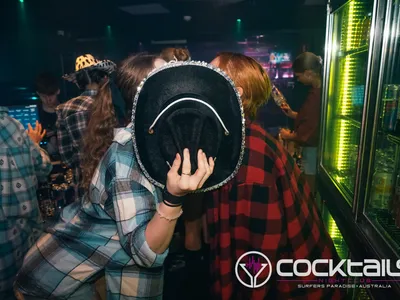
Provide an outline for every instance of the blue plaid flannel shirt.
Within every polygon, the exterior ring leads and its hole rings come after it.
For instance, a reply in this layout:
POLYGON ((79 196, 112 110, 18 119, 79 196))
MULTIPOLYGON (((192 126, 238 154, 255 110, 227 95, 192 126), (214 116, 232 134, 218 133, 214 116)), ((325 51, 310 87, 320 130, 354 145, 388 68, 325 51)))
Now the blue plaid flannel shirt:
POLYGON ((56 124, 57 130, 57 135, 59 146, 59 151, 62 160, 68 167, 72 168, 74 175, 74 183, 79 184, 81 176, 80 162, 81 156, 82 145, 81 143, 89 121, 90 111, 93 101, 93 97, 97 94, 97 90, 86 90, 78 97, 72 99, 63 104, 59 105, 56 110, 57 116, 57 120, 56 124))
POLYGON ((19 122, 8 115, 8 109, 0 106, 0 299, 7 299, 7 291, 11 291, 14 279, 23 261, 24 256, 42 232, 42 221, 36 194, 38 180, 46 180, 52 168, 49 156, 46 152, 34 143, 28 136, 24 128, 19 122))
POLYGON ((148 223, 153 217, 157 207, 162 200, 162 191, 151 184, 141 172, 133 152, 132 130, 129 126, 115 134, 114 141, 100 162, 93 176, 90 189, 90 201, 84 196, 79 203, 74 203, 64 208, 59 223, 37 242, 29 251, 16 281, 16 286, 22 294, 45 298, 66 299, 84 284, 91 283, 105 273, 107 288, 107 299, 162 299, 163 285, 163 264, 168 252, 157 254, 150 249, 146 241, 145 232, 148 223))

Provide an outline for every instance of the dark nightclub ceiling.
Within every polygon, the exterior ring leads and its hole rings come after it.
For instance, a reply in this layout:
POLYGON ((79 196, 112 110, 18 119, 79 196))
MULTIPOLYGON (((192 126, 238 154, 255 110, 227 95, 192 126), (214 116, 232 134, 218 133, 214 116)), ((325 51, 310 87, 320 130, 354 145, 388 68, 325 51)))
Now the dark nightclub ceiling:
POLYGON ((289 51, 296 55, 306 43, 310 48, 321 54, 326 16, 325 0, 94 0, 0 0, 0 22, 2 22, 0 56, 0 82, 29 82, 40 70, 48 70, 61 74, 73 68, 75 58, 77 54, 90 53, 102 58, 106 57, 118 61, 130 54, 142 51, 157 52, 168 45, 173 46, 181 44, 189 48, 195 58, 205 60, 212 59, 218 51, 244 51, 264 45, 277 48, 277 51, 289 51))
POLYGON ((138 38, 149 37, 156 39, 165 38, 171 39, 217 35, 224 35, 233 33, 239 24, 243 31, 256 31, 284 29, 314 28, 323 26, 325 18, 325 0, 157 0, 33 0, 2 0, 1 16, 8 24, 7 28, 12 31, 21 26, 21 18, 15 18, 16 15, 23 13, 27 23, 36 28, 46 30, 61 30, 77 38, 92 38, 101 37, 107 27, 122 35, 131 34, 138 38))

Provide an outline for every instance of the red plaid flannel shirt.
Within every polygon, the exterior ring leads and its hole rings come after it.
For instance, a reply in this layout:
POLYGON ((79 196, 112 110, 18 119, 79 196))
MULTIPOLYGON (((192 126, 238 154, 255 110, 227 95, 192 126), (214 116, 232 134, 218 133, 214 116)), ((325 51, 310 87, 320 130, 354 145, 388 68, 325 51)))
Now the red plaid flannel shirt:
MULTIPOLYGON (((276 264, 279 259, 308 259, 312 261, 318 258, 340 260, 332 241, 323 224, 307 184, 300 181, 300 172, 294 161, 282 147, 257 124, 246 122, 246 148, 243 164, 234 180, 211 194, 212 201, 208 201, 207 217, 210 237, 211 262, 212 299, 224 300, 299 299, 341 299, 343 294, 340 290, 329 288, 319 288, 299 289, 297 284, 303 284, 298 277, 289 278, 297 281, 281 281, 276 272, 276 264), (260 288, 251 289, 244 286, 237 279, 235 273, 235 264, 241 255, 249 251, 259 251, 268 257, 272 265, 272 274, 268 282, 260 288)), ((319 279, 310 275, 305 279, 310 280, 319 279)), ((323 268, 316 269, 322 272, 323 268)))

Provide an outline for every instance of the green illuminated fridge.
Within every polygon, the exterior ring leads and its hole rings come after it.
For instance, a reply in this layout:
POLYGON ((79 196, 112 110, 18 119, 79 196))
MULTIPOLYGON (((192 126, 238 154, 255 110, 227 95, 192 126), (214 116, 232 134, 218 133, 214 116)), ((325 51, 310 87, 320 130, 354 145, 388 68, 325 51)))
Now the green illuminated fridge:
MULTIPOLYGON (((320 194, 343 236, 353 260, 362 261, 366 259, 390 260, 389 264, 392 270, 400 272, 396 264, 400 257, 400 0, 353 0, 347 1, 331 0, 328 4, 321 120, 321 135, 319 151, 318 183, 320 194)), ((368 294, 375 299, 400 299, 400 278, 395 278, 386 274, 380 278, 382 283, 389 284, 390 288, 368 290, 368 294)))
POLYGON ((322 165, 331 179, 341 191, 345 200, 352 206, 354 198, 357 168, 357 159, 360 142, 361 126, 365 95, 369 54, 369 37, 372 14, 373 1, 350 1, 341 7, 332 14, 331 21, 333 28, 331 40, 326 49, 330 53, 329 72, 329 77, 324 79, 327 86, 325 97, 327 105, 325 114, 322 160, 322 165))

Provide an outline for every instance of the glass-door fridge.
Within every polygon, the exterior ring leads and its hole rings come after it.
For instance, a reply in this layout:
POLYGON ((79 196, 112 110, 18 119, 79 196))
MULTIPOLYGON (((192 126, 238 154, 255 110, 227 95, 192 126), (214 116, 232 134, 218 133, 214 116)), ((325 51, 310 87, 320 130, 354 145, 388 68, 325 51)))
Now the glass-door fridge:
POLYGON ((359 150, 362 115, 364 104, 366 79, 368 63, 371 18, 372 14, 373 1, 354 0, 348 2, 335 11, 332 15, 333 30, 330 45, 329 43, 331 57, 329 67, 329 78, 325 78, 326 90, 326 108, 325 123, 322 150, 322 166, 330 178, 337 186, 348 203, 352 205, 355 190, 357 159, 359 150))
POLYGON ((367 220, 380 235, 394 253, 400 256, 400 0, 388 1, 386 20, 383 37, 383 49, 380 76, 378 83, 378 92, 374 126, 371 139, 372 145, 366 197, 363 213, 367 220))
POLYGON ((346 1, 330 0, 328 6, 321 122, 321 135, 319 153, 318 181, 320 194, 343 236, 353 260, 375 259, 381 262, 385 261, 386 272, 375 281, 390 287, 386 289, 375 288, 367 291, 373 299, 400 299, 400 276, 386 271, 399 272, 400 260, 400 0, 352 0, 346 1))

